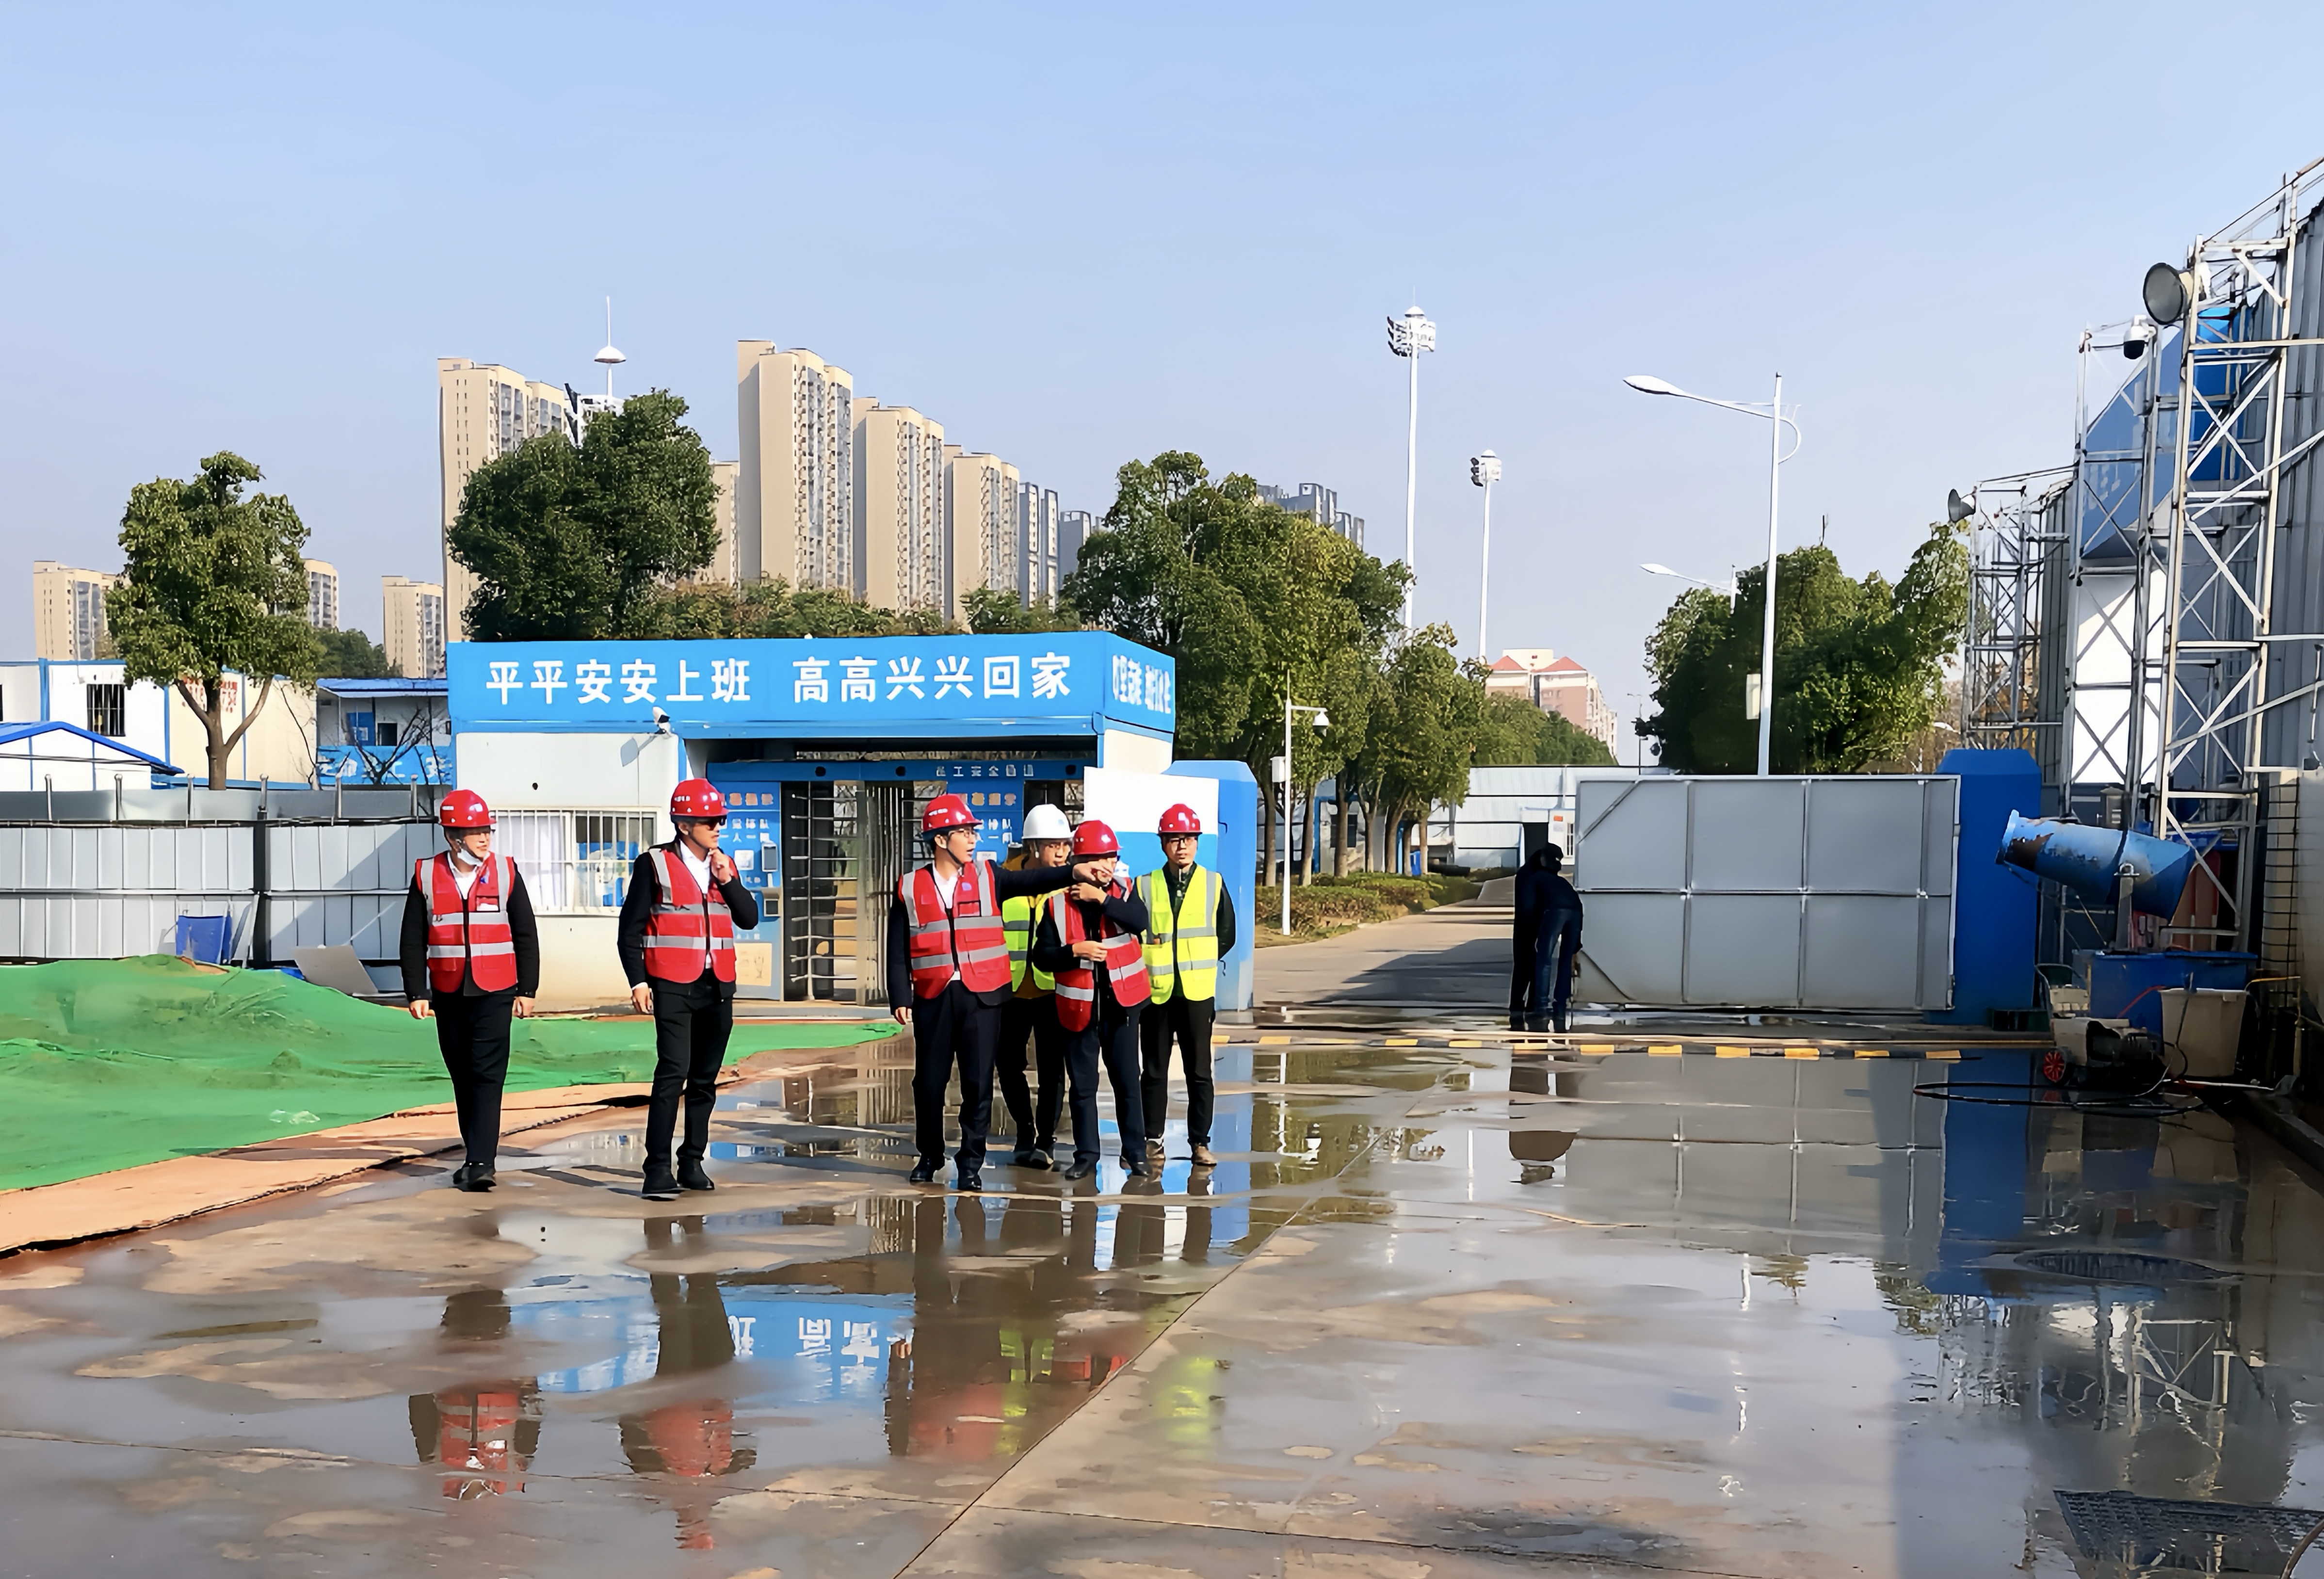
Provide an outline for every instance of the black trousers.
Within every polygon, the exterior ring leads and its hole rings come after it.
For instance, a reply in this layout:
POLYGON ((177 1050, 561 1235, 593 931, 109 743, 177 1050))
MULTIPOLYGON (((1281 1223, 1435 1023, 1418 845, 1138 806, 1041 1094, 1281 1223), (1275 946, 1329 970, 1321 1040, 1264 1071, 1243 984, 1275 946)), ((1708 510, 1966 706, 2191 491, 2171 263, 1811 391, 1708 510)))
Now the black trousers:
POLYGON ((1545 1020, 1553 1011, 1563 1013, 1569 1002, 1573 963, 1579 946, 1582 915, 1567 909, 1547 911, 1530 937, 1521 934, 1514 937, 1510 1009, 1511 1016, 1524 1015, 1536 1021, 1545 1020))
POLYGON ((1144 1134, 1149 1138, 1160 1137, 1167 1121, 1170 1053, 1174 1037, 1178 1046, 1187 1089, 1187 1131, 1190 1146, 1209 1145, 1214 1108, 1212 1037, 1215 1016, 1215 1000, 1191 1000, 1178 993, 1164 1004, 1148 1003, 1140 1010, 1144 1134))
POLYGON ((723 1066, 733 1023, 733 1003, 715 976, 706 970, 697 981, 683 983, 652 979, 657 1057, 647 1119, 645 1171, 649 1177, 671 1172, 673 1135, 682 1098, 686 1121, 684 1143, 678 1148, 678 1161, 699 1162, 706 1154, 719 1073, 723 1066))
POLYGON ((944 1105, 947 1087, 956 1063, 962 1094, 959 1118, 961 1140, 956 1160, 962 1174, 980 1172, 985 1157, 991 1102, 995 1057, 1001 1020, 1001 1005, 985 1003, 956 979, 934 998, 913 998, 911 1010, 915 1045, 914 1101, 916 1149, 921 1160, 937 1168, 945 1162, 944 1105))
POLYGON ((1067 1032, 1065 1061, 1069 1087, 1075 1161, 1096 1162, 1100 1157, 1097 1077, 1101 1062, 1112 1089, 1123 1160, 1143 1160, 1145 1151, 1144 1103, 1140 1074, 1139 1010, 1102 1002, 1091 1024, 1077 1033, 1067 1032))
POLYGON ((442 1056, 453 1085, 466 1163, 493 1166, 496 1158, 503 1090, 510 1052, 514 990, 474 996, 449 993, 431 995, 430 1002, 442 1056))
POLYGON ((1011 998, 1003 1003, 995 1066, 995 1078, 1010 1120, 1017 1150, 1053 1150, 1065 1091, 1065 1034, 1056 1018, 1054 994, 1031 998, 1011 998), (1037 1094, 1028 1085, 1026 1059, 1029 1041, 1038 1084, 1037 1094))

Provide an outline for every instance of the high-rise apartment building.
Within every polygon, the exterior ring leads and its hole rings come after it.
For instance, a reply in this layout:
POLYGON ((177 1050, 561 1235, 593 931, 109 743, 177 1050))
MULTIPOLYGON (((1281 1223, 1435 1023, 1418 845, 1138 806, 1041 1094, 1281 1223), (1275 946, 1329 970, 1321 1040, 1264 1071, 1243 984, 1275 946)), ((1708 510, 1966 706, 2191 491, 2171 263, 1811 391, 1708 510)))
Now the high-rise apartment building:
POLYGON ((384 647, 388 658, 406 679, 438 678, 445 674, 445 648, 447 635, 446 598, 442 586, 390 575, 383 577, 384 647))
POLYGON ((945 493, 948 580, 944 611, 953 620, 964 617, 967 594, 977 588, 1001 589, 1019 596, 1022 571, 1023 550, 1018 531, 1019 479, 1016 468, 995 456, 947 445, 945 493))
POLYGON ((460 624, 474 587, 474 577, 448 553, 448 531, 456 522, 467 479, 476 469, 536 437, 553 434, 572 442, 581 420, 564 387, 523 377, 507 367, 456 358, 438 358, 441 503, 439 537, 444 569, 442 593, 455 627, 460 624))
POLYGON ((1088 511, 1062 511, 1058 517, 1057 566, 1059 584, 1077 569, 1082 549, 1091 533, 1102 528, 1102 519, 1088 511))
POLYGON ((303 561, 308 585, 308 621, 315 629, 337 631, 339 627, 339 577, 335 567, 327 562, 310 559, 303 561))
POLYGON ((803 347, 779 351, 770 340, 737 341, 737 394, 741 458, 736 513, 742 580, 780 576, 796 587, 829 587, 854 593, 862 590, 855 529, 854 400, 851 375, 803 347))
POLYGON ((1336 491, 1315 483, 1301 484, 1296 489, 1285 489, 1264 484, 1258 485, 1259 497, 1295 513, 1306 515, 1360 549, 1364 546, 1365 520, 1338 509, 1336 491))
POLYGON ((67 566, 56 561, 35 561, 32 568, 33 624, 36 658, 84 662, 103 657, 109 635, 105 593, 121 580, 120 576, 67 566))
POLYGON ((1058 563, 1060 501, 1056 493, 1020 480, 1018 488, 1017 512, 1019 538, 1021 548, 1019 597, 1029 605, 1037 601, 1056 599, 1062 575, 1058 563))
POLYGON ((853 402, 856 595, 873 605, 890 609, 931 611, 948 608, 950 582, 946 560, 945 461, 943 427, 909 407, 888 407, 866 397, 853 402))
POLYGON ((737 502, 741 465, 740 461, 713 461, 711 465, 715 492, 714 507, 719 536, 717 550, 711 563, 695 575, 696 581, 738 584, 741 580, 737 502))

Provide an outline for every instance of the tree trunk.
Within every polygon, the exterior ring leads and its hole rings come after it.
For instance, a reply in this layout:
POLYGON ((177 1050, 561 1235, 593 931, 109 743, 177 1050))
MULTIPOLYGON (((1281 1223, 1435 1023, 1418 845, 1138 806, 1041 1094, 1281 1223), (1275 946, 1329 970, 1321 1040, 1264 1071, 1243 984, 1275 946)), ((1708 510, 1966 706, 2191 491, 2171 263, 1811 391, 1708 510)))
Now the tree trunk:
POLYGON ((1348 798, 1345 784, 1335 778, 1335 792, 1333 812, 1333 874, 1336 877, 1347 875, 1348 798))
POLYGON ((1299 887, 1305 888, 1312 886, 1312 871, 1314 865, 1312 831, 1314 814, 1314 789, 1310 787, 1295 797, 1295 803, 1298 811, 1299 841, 1294 845, 1299 887))
POLYGON ((216 791, 226 788, 231 749, 226 740, 223 715, 225 688, 222 679, 219 683, 206 688, 204 719, 206 729, 208 768, 208 788, 216 791))

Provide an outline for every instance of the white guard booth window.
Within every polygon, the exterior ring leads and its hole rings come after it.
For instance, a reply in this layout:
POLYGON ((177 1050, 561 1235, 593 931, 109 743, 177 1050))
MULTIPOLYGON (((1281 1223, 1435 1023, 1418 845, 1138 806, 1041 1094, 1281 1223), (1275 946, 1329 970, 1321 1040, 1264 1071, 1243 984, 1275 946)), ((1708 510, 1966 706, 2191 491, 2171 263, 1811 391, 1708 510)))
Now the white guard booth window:
POLYGON ((1935 1011, 1950 1007, 1959 780, 1947 776, 1747 778, 1653 776, 1582 782, 1579 787, 1575 885, 1584 902, 1583 947, 1573 997, 1581 1002, 1633 1006, 1935 1011))

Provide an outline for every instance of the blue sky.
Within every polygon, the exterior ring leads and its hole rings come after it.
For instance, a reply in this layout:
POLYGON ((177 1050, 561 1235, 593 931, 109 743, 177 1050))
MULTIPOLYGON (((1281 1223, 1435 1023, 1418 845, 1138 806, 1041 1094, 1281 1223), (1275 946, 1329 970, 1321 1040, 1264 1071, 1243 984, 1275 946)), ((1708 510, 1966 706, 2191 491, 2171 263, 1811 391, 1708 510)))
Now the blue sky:
POLYGON ((1405 384, 1382 326, 1416 296, 1441 328, 1421 376, 1420 610, 1475 641, 1479 510, 1465 459, 1489 445, 1506 460, 1495 510, 1492 644, 1554 646, 1598 669, 1618 709, 1644 685, 1640 646, 1674 586, 1636 569, 1646 559, 1718 577, 1764 542, 1765 429, 1735 415, 1628 392, 1633 371, 1730 399, 1759 399, 1780 369, 1807 438, 1784 476, 1785 546, 1829 535, 1849 570, 1900 568, 1951 484, 2065 458, 2080 328, 2129 313, 2141 273, 2324 150, 2324 111, 2306 90, 2236 89, 2231 60, 2318 59, 2324 6, 2250 5, 2213 50, 2181 44, 2186 12, 2144 5, 847 7, 54 7, 0 9, 0 286, 14 365, 0 392, 8 476, 0 545, 20 589, 36 556, 108 567, 128 488, 229 447, 260 462, 343 572, 346 620, 378 632, 380 574, 436 574, 435 357, 466 355, 586 388, 612 294, 625 392, 659 384, 687 397, 715 454, 733 455, 733 342, 745 337, 808 346, 853 372, 859 392, 918 406, 1082 507, 1102 511, 1121 461, 1176 447, 1272 482, 1324 481, 1390 554, 1402 543, 1405 384), (2201 137, 2173 134, 2172 104, 2206 105, 2201 137))

